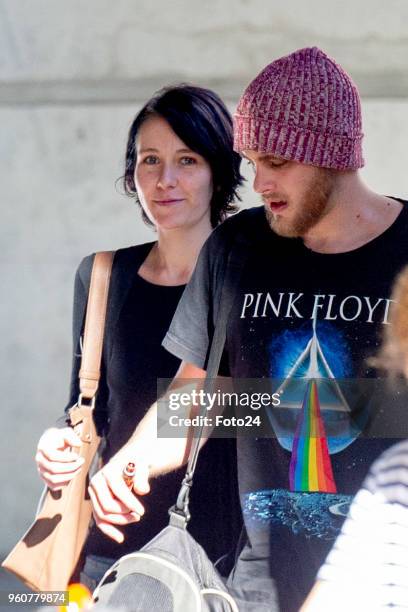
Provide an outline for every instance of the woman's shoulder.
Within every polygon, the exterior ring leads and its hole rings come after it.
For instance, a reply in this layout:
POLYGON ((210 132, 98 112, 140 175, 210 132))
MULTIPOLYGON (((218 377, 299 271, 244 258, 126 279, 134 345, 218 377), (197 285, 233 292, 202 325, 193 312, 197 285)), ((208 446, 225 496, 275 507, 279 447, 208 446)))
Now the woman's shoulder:
POLYGON ((154 241, 144 243, 130 246, 119 249, 115 251, 114 265, 118 265, 126 261, 133 261, 136 259, 140 259, 143 261, 152 248, 156 241, 154 241))
MULTIPOLYGON (((140 266, 155 243, 154 241, 145 243, 121 248, 114 251, 113 273, 126 269, 128 266, 134 269, 135 266, 140 266)), ((95 257, 95 253, 91 253, 82 259, 77 269, 77 276, 82 283, 86 286, 89 286, 90 277, 91 275, 93 262, 95 257)))

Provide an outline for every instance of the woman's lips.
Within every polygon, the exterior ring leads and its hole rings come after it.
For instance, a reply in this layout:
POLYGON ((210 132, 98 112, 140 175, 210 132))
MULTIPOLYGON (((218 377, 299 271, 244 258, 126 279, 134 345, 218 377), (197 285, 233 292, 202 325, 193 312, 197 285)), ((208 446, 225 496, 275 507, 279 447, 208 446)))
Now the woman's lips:
POLYGON ((183 201, 183 198, 174 198, 170 199, 166 199, 158 200, 154 200, 155 204, 159 205, 160 206, 167 206, 171 205, 176 204, 183 201))

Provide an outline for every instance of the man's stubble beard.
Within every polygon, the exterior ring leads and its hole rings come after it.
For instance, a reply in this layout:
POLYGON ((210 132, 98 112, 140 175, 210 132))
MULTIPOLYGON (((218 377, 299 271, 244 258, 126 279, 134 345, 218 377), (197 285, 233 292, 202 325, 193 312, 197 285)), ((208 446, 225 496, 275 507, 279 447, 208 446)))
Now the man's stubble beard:
POLYGON ((294 217, 290 219, 286 219, 282 216, 273 214, 266 202, 265 209, 267 219, 270 226, 273 231, 280 236, 289 238, 302 237, 326 215, 328 211, 328 204, 329 198, 332 192, 334 181, 334 174, 329 170, 319 168, 319 173, 316 178, 304 193, 294 217))

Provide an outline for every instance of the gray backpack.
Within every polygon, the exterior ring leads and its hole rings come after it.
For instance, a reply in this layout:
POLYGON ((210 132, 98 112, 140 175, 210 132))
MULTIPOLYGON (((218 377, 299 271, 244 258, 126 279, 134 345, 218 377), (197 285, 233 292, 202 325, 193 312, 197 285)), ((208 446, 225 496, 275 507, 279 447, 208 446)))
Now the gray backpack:
POLYGON ((142 612, 160 611, 161 612, 238 612, 238 607, 233 598, 226 589, 222 579, 202 548, 183 527, 170 524, 138 552, 125 555, 110 568, 94 592, 95 609, 103 606, 109 609, 142 612))

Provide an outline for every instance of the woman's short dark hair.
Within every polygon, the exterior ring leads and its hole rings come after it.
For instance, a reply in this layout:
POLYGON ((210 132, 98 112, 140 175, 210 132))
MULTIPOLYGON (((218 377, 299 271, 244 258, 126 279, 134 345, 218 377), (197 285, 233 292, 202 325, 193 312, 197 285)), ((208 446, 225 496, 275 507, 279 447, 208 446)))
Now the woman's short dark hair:
MULTIPOLYGON (((241 158, 233 149, 232 117, 218 95, 211 90, 186 84, 179 85, 166 87, 160 90, 147 102, 133 120, 128 135, 123 183, 126 194, 138 200, 134 177, 137 156, 136 149, 136 137, 141 126, 150 116, 158 116, 165 119, 177 136, 193 151, 201 155, 209 164, 212 172, 213 194, 211 201, 211 224, 213 228, 224 220, 228 213, 235 212, 234 200, 240 200, 237 191, 244 179, 240 173, 241 158)), ((148 225, 152 224, 142 208, 143 219, 148 225)))

